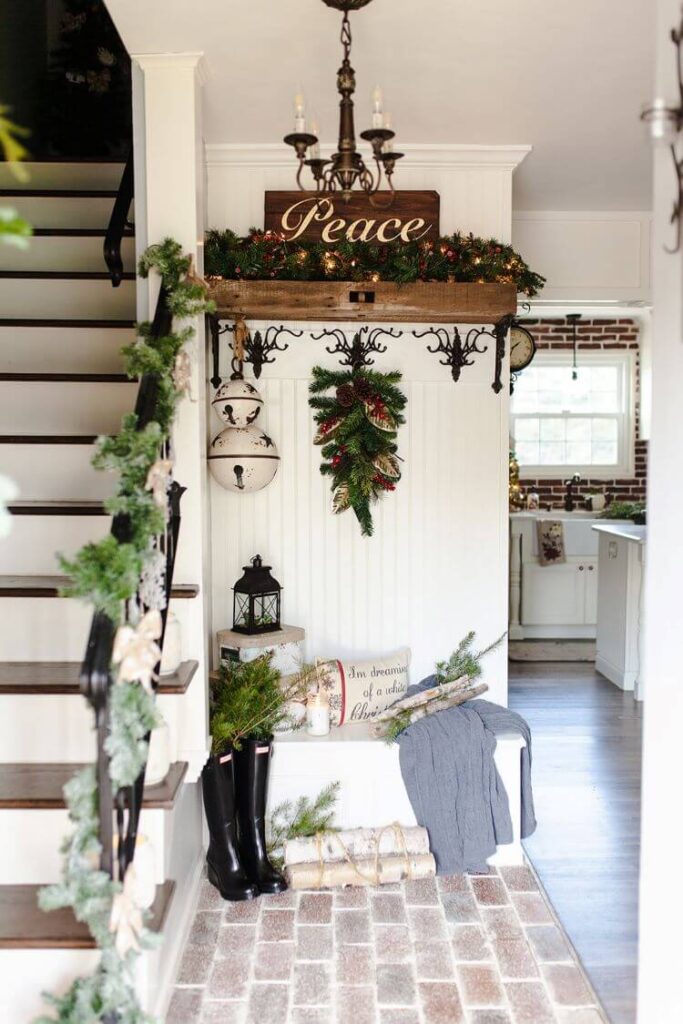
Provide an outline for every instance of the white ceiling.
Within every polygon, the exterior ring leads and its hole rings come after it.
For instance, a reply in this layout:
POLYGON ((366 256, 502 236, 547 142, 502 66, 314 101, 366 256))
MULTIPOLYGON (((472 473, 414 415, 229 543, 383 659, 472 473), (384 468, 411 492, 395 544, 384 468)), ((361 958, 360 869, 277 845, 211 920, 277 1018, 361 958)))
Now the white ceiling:
MULTIPOLYGON (((637 114, 653 89, 654 5, 650 0, 409 0, 377 0, 351 17, 354 41, 352 59, 357 72, 357 131, 370 125, 370 95, 376 82, 381 83, 400 143, 532 144, 533 150, 515 175, 515 209, 594 210, 642 210, 650 208, 650 150, 637 114)), ((341 14, 314 0, 106 0, 130 53, 203 51, 207 64, 205 135, 208 143, 274 143, 293 128, 293 98, 299 86, 317 114, 322 137, 335 138, 337 124, 335 74, 341 57, 338 36, 341 14)))

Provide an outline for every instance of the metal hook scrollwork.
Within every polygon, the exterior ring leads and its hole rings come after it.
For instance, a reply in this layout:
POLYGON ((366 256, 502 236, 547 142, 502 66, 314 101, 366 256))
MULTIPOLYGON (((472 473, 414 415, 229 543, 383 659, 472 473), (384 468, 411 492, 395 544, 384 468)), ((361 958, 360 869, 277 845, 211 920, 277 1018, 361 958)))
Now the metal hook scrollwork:
MULTIPOLYGON (((301 337, 304 331, 291 329, 281 325, 268 327, 264 333, 257 330, 254 334, 248 333, 244 342, 245 357, 244 362, 251 364, 256 378, 260 378, 263 366, 267 363, 272 363, 276 360, 269 354, 273 352, 284 352, 289 348, 287 343, 279 344, 278 340, 281 334, 288 334, 294 337, 301 337)), ((228 323, 221 327, 218 316, 208 316, 211 339, 213 375, 210 380, 213 387, 218 388, 221 383, 219 368, 219 338, 221 334, 234 333, 236 325, 228 323)), ((231 361, 232 374, 230 379, 236 379, 242 376, 243 362, 233 357, 231 361)))
POLYGON ((281 334, 288 334, 294 337, 301 337, 304 331, 294 330, 280 325, 268 327, 263 335, 258 329, 253 336, 249 334, 245 342, 245 348, 247 356, 246 362, 251 363, 255 378, 260 378, 263 365, 272 363, 276 360, 270 357, 271 352, 284 352, 290 346, 286 343, 279 345, 278 340, 281 334))
POLYGON ((444 327, 435 328, 431 327, 423 332, 413 331, 415 338, 421 338, 432 335, 437 339, 438 343, 434 346, 428 344, 427 349, 431 354, 442 354, 446 357, 439 360, 440 364, 451 367, 451 375, 454 382, 458 382, 463 367, 473 365, 474 361, 471 357, 483 354, 488 350, 487 345, 482 348, 478 347, 478 341, 481 336, 492 334, 485 328, 472 328, 468 331, 464 343, 457 326, 453 326, 453 338, 449 337, 448 329, 444 327))
POLYGON ((339 360, 341 366, 347 366, 357 371, 364 367, 374 365, 374 359, 370 358, 371 354, 384 354, 387 350, 387 346, 379 344, 377 340, 382 335, 393 338, 400 338, 403 332, 392 328, 377 327, 371 330, 367 325, 358 330, 349 344, 345 332, 339 328, 323 329, 320 333, 312 335, 313 340, 320 340, 325 337, 335 338, 335 343, 334 347, 326 346, 326 351, 333 355, 338 354, 343 357, 339 360))

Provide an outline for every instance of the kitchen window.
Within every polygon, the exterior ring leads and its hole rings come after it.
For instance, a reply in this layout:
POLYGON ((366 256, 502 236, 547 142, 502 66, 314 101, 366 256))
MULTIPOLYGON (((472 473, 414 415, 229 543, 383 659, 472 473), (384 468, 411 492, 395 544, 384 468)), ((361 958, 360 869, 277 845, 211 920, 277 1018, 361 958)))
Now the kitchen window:
POLYGON ((635 353, 625 350, 610 352, 580 352, 576 380, 572 376, 572 353, 539 352, 530 366, 520 374, 515 382, 511 405, 511 433, 522 477, 554 477, 566 475, 569 470, 580 472, 582 476, 596 478, 628 477, 633 474, 635 353))

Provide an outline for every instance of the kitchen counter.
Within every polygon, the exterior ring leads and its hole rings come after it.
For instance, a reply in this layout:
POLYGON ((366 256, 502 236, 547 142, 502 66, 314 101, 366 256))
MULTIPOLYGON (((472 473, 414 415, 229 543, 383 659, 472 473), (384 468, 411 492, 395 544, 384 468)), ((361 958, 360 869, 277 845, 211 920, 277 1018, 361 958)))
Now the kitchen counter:
POLYGON ((643 617, 643 570, 647 547, 647 526, 630 523, 603 521, 591 527, 599 539, 596 647, 596 667, 599 672, 621 689, 633 691, 636 699, 643 699, 642 681, 640 674, 640 639, 643 617))
POLYGON ((628 524, 620 521, 612 523, 605 521, 591 527, 594 531, 629 540, 639 544, 645 544, 646 540, 647 530, 647 526, 630 523, 628 524))

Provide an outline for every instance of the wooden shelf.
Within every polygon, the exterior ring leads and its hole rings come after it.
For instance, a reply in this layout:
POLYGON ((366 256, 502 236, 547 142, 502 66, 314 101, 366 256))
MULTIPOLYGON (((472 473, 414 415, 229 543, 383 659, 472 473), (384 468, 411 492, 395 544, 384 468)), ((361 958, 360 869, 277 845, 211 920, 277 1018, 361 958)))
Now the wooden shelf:
POLYGON ((364 322, 495 324, 507 317, 515 315, 517 310, 517 292, 514 284, 418 282, 401 285, 390 282, 346 282, 244 281, 210 278, 209 283, 209 297, 215 301, 219 318, 234 318, 239 315, 252 320, 334 322, 355 321, 364 322))
MULTIPOLYGON (((23 576, 16 575, 12 576, 0 576, 0 597, 27 598, 60 598, 60 591, 68 585, 70 579, 66 576, 52 575, 31 575, 23 576)), ((175 599, 192 599, 198 596, 199 588, 197 584, 173 584, 171 593, 171 597, 175 599)))

